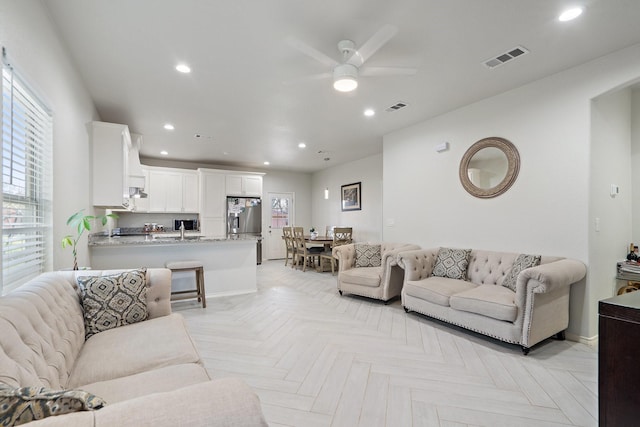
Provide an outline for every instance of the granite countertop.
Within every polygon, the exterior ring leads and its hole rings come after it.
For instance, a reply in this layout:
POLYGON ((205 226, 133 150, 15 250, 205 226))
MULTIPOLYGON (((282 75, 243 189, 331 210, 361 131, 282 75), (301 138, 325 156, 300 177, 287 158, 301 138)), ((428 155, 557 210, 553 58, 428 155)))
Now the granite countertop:
POLYGON ((206 236, 202 236, 196 233, 186 233, 183 241, 180 237, 179 233, 152 233, 143 235, 121 236, 108 236, 104 234, 98 233, 89 236, 88 246, 92 247, 109 246, 134 245, 158 245, 177 244, 177 245, 190 244, 220 242, 242 242, 251 241, 255 242, 257 236, 247 236, 242 238, 234 239, 221 238, 206 236))

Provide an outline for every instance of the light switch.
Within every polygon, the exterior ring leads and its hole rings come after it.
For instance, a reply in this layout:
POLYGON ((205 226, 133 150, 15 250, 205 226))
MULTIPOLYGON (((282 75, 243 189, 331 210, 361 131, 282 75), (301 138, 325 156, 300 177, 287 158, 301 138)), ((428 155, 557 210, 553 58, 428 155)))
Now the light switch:
POLYGON ((598 232, 600 231, 600 218, 595 218, 595 231, 598 232))
POLYGON ((395 220, 393 218, 389 218, 388 220, 387 218, 387 226, 389 227, 393 227, 395 224, 395 220))

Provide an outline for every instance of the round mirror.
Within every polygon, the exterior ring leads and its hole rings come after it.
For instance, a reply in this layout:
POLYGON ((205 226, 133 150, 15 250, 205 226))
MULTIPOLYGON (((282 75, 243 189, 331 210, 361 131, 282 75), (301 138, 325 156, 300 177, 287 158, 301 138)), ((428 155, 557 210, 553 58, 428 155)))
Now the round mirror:
POLYGON ((484 198, 492 198, 504 193, 514 182, 518 174, 520 163, 519 153, 514 145, 506 139, 495 137, 480 140, 471 146, 464 155, 460 164, 459 174, 461 182, 466 191, 475 197, 484 198))

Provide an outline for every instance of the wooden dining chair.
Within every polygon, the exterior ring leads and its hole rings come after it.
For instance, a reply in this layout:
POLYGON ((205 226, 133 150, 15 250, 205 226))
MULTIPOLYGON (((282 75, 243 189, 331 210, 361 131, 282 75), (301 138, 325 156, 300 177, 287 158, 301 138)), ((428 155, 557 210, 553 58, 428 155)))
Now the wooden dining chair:
POLYGON ((332 275, 335 275, 337 260, 333 255, 333 248, 339 246, 352 243, 352 227, 333 227, 333 241, 331 249, 320 254, 320 263, 324 259, 329 260, 331 267, 332 275))
POLYGON ((318 247, 308 247, 305 239, 303 227, 293 227, 293 232, 295 244, 294 265, 298 265, 302 258, 302 272, 306 271, 307 264, 314 265, 316 257, 317 259, 324 248, 318 247))
POLYGON ((295 260, 295 244, 294 240, 292 227, 283 227, 283 236, 285 243, 286 247, 285 262, 285 266, 287 266, 290 255, 291 256, 292 264, 292 268, 295 260))

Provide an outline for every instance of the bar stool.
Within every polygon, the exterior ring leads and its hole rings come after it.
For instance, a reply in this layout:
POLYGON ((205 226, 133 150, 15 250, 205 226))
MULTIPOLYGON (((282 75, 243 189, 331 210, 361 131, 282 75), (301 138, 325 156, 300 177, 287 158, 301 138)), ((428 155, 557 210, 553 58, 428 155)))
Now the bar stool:
POLYGON ((171 300, 179 300, 195 298, 197 297, 198 302, 202 302, 203 308, 206 308, 206 300, 203 263, 199 261, 189 260, 185 261, 167 262, 165 266, 173 272, 194 271, 195 275, 196 289, 191 290, 173 291, 171 293, 171 300))

